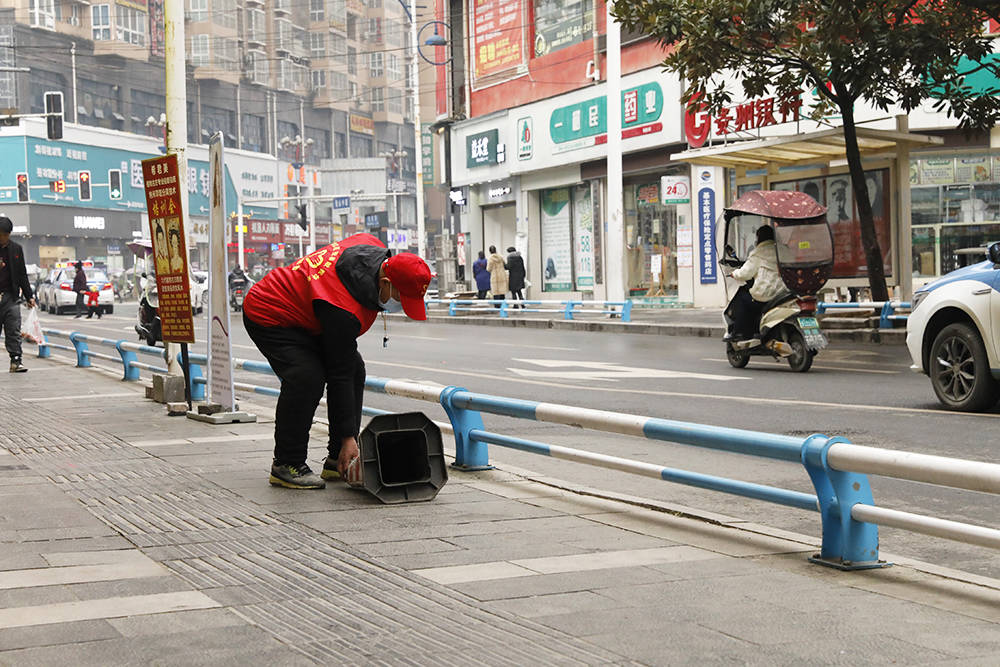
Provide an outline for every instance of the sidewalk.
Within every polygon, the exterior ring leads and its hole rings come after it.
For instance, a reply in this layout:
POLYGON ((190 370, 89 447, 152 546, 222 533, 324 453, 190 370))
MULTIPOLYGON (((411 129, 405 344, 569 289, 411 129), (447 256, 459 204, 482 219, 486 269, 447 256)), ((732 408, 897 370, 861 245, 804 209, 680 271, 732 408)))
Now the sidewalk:
MULTIPOLYGON (((488 315, 466 312, 453 316, 448 316, 446 308, 438 306, 428 309, 428 321, 444 323, 520 327, 649 334, 671 336, 689 336, 721 338, 725 332, 722 308, 675 308, 633 307, 630 322, 626 323, 608 316, 589 313, 575 314, 575 319, 566 321, 560 313, 522 313, 512 309, 508 318, 502 318, 492 312, 488 315)), ((829 323, 823 327, 824 334, 832 341, 894 344, 905 345, 905 328, 887 329, 867 328, 834 328, 829 323)), ((851 314, 847 311, 831 311, 825 318, 844 319, 851 314)))
MULTIPOLYGON (((817 540, 717 515, 694 519, 695 509, 661 507, 639 498, 619 497, 506 467, 478 473, 455 472, 435 501, 390 507, 340 483, 312 493, 272 488, 267 483, 272 428, 265 404, 253 406, 262 423, 218 427, 166 415, 163 407, 143 398, 143 386, 54 361, 31 358, 27 375, 0 374, 0 405, 6 424, 0 439, 0 665, 236 664, 414 664, 418 665, 725 664, 991 664, 1000 650, 1000 583, 881 554, 899 564, 889 569, 845 573, 809 564, 817 540)), ((316 429, 311 452, 316 461, 323 451, 324 434, 316 429)))

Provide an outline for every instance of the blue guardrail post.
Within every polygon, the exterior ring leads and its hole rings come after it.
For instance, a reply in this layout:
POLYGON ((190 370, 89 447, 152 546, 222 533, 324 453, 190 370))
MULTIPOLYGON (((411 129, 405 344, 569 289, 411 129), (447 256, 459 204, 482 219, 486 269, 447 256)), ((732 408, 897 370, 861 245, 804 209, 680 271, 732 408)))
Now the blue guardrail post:
POLYGON ((124 339, 116 343, 116 348, 121 357, 124 369, 123 381, 138 381, 140 378, 140 370, 131 364, 138 360, 136 352, 123 348, 124 339))
POLYGON ((90 367, 91 365, 89 357, 87 353, 89 349, 86 342, 80 338, 81 334, 74 332, 69 335, 70 340, 74 346, 77 357, 77 367, 90 367))
POLYGON ((621 316, 622 322, 631 322, 631 314, 633 303, 631 299, 627 299, 624 303, 621 316))
POLYGON ((38 358, 47 358, 51 357, 51 351, 48 345, 48 336, 43 330, 43 343, 39 344, 38 349, 38 358))
POLYGON ((866 475, 835 470, 829 466, 827 455, 830 446, 838 442, 847 443, 846 439, 837 437, 831 438, 821 435, 813 435, 806 439, 802 448, 802 461, 813 483, 820 506, 823 533, 821 553, 808 559, 813 562, 843 570, 873 569, 892 565, 878 559, 878 525, 855 521, 851 516, 851 507, 857 503, 874 505, 871 489, 866 475))
POLYGON ((461 387, 450 386, 441 392, 440 401, 450 419, 454 432, 456 447, 456 457, 453 467, 467 471, 491 469, 488 458, 488 448, 486 444, 472 441, 469 436, 470 432, 474 429, 485 430, 481 415, 478 411, 468 410, 455 406, 453 402, 454 393, 467 390, 461 387))

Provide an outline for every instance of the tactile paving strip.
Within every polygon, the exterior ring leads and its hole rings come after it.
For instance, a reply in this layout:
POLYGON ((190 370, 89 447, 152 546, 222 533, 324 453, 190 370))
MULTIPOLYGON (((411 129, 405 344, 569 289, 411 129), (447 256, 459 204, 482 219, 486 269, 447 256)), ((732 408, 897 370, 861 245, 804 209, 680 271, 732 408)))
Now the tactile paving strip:
POLYGON ((0 436, 0 446, 85 505, 89 511, 190 584, 318 663, 349 663, 491 665, 609 664, 623 658, 583 641, 508 614, 487 609, 473 599, 373 559, 324 534, 273 515, 257 505, 190 472, 93 428, 63 425, 41 409, 9 397, 0 397, 1 411, 19 415, 18 428, 0 436))

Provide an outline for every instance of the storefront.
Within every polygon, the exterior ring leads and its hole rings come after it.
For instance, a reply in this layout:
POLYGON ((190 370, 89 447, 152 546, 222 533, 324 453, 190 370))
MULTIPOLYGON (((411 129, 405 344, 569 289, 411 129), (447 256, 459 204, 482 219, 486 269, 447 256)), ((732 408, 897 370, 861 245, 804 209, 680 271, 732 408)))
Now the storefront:
POLYGON ((1000 239, 1000 148, 985 148, 971 151, 925 153, 911 158, 909 174, 911 196, 914 280, 922 282, 983 258, 983 245, 1000 239))
POLYGON ((124 245, 142 232, 146 216, 140 211, 99 211, 75 207, 29 204, 10 208, 9 216, 14 222, 14 235, 25 250, 26 261, 49 269, 57 263, 89 258, 97 265, 110 270, 130 267, 132 263, 131 255, 124 245))
POLYGON ((624 166, 626 177, 626 257, 605 257, 607 102, 603 83, 550 99, 457 125, 452 146, 453 186, 468 186, 468 199, 462 198, 461 231, 467 234, 467 261, 473 261, 479 250, 494 245, 503 254, 507 247, 516 247, 526 259, 530 298, 605 298, 604 277, 608 266, 629 265, 629 290, 634 295, 677 296, 677 236, 683 221, 676 204, 661 198, 661 178, 689 174, 687 165, 669 162, 665 148, 681 142, 680 118, 666 110, 680 96, 679 80, 654 68, 623 77, 622 107, 624 166))

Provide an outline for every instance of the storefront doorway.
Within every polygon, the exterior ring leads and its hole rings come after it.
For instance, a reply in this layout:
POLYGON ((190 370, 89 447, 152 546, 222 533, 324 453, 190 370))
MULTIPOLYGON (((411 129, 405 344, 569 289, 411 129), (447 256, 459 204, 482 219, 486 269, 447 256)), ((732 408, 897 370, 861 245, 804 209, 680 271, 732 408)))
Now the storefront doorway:
POLYGON ((678 204, 661 204, 660 178, 659 174, 628 179, 624 186, 627 282, 628 296, 676 296, 678 283, 677 276, 677 252, 678 204))
POLYGON ((506 249, 515 245, 516 227, 516 207, 514 203, 506 203, 501 205, 482 208, 483 222, 483 250, 487 250, 491 246, 495 246, 501 256, 506 257, 506 249))

